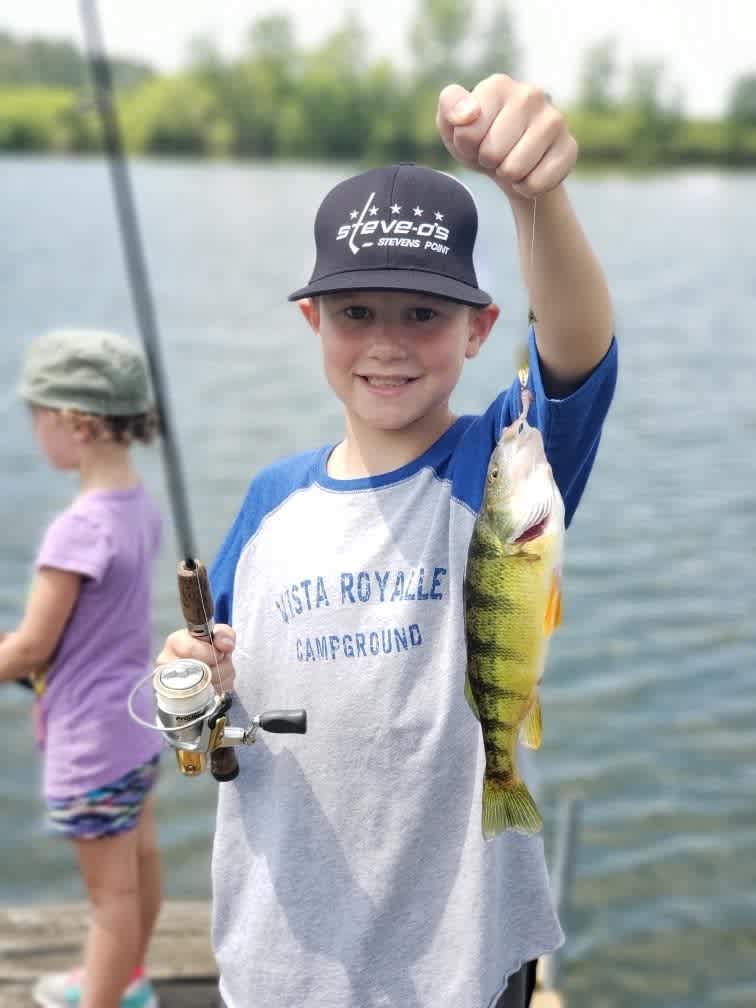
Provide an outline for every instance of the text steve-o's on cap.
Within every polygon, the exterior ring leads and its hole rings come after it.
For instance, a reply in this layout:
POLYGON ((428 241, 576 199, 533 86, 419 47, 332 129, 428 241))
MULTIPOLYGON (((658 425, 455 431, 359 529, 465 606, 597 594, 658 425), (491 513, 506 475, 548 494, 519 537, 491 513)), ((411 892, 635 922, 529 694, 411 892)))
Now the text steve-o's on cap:
POLYGON ((447 173, 411 164, 399 164, 365 171, 338 184, 324 197, 315 219, 316 266, 308 284, 289 295, 291 301, 315 295, 356 290, 392 290, 424 293, 475 306, 486 306, 493 299, 478 286, 473 257, 479 219, 475 202, 468 188, 447 173))

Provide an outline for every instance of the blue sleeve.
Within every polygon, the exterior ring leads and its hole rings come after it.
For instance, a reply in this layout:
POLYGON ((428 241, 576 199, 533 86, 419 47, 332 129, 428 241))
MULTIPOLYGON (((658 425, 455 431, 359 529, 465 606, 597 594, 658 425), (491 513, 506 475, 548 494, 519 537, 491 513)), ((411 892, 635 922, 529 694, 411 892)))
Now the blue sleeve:
POLYGON ((232 621, 232 608, 233 590, 236 566, 245 541, 245 517, 253 490, 251 486, 244 503, 222 545, 209 572, 210 584, 214 602, 214 617, 216 622, 230 625, 232 621))
POLYGON ((240 555, 248 542, 252 539, 263 521, 274 510, 292 493, 312 482, 315 478, 319 461, 328 449, 318 450, 283 459, 261 471, 252 482, 239 512, 219 551, 209 572, 210 585, 214 601, 214 617, 217 622, 231 625, 233 620, 233 598, 236 570, 240 555))

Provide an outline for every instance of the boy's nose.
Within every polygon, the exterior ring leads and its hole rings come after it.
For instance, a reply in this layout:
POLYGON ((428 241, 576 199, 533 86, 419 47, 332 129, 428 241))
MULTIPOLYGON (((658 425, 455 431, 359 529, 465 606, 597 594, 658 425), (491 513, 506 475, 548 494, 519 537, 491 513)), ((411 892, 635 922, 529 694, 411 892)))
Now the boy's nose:
POLYGON ((382 360, 404 359, 408 356, 406 342, 400 333, 392 325, 385 325, 376 329, 373 335, 373 340, 370 347, 369 356, 382 360))

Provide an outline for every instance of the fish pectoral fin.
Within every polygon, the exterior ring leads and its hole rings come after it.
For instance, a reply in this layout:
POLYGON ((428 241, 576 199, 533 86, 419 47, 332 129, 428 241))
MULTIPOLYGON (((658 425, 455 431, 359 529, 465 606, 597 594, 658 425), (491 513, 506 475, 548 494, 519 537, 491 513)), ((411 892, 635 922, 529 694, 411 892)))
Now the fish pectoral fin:
POLYGON ((521 726, 520 733, 520 740, 527 747, 531 749, 539 749, 542 742, 543 727, 542 722, 542 712, 540 702, 537 696, 527 714, 521 726))
POLYGON ((544 632, 548 637, 561 623, 562 614, 561 599, 561 579, 559 574, 555 572, 551 583, 544 618, 544 632))

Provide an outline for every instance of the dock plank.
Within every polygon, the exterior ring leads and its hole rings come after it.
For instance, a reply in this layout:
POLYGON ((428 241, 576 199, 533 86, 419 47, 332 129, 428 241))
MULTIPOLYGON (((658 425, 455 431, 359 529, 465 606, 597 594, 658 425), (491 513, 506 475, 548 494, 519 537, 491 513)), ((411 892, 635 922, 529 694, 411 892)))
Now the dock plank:
MULTIPOLYGON (((66 903, 0 907, 0 1008, 32 1008, 30 993, 33 983, 40 974, 65 970, 80 961, 87 925, 87 908, 85 903, 66 903)), ((208 903, 201 901, 167 901, 162 908, 148 956, 147 968, 160 996, 161 1008, 210 1008, 215 1002, 217 990, 217 970, 210 943, 210 909, 208 903)))
MULTIPOLYGON (((87 927, 87 907, 85 903, 66 903, 0 907, 0 1008, 34 1008, 31 998, 31 987, 40 974, 66 970, 80 961, 87 927)), ((210 943, 210 907, 206 901, 172 901, 164 903, 149 951, 147 968, 158 992, 161 1008, 214 1008, 217 1004, 217 970, 210 943)), ((565 1008, 561 995, 551 991, 536 991, 531 1008, 565 1008)))

